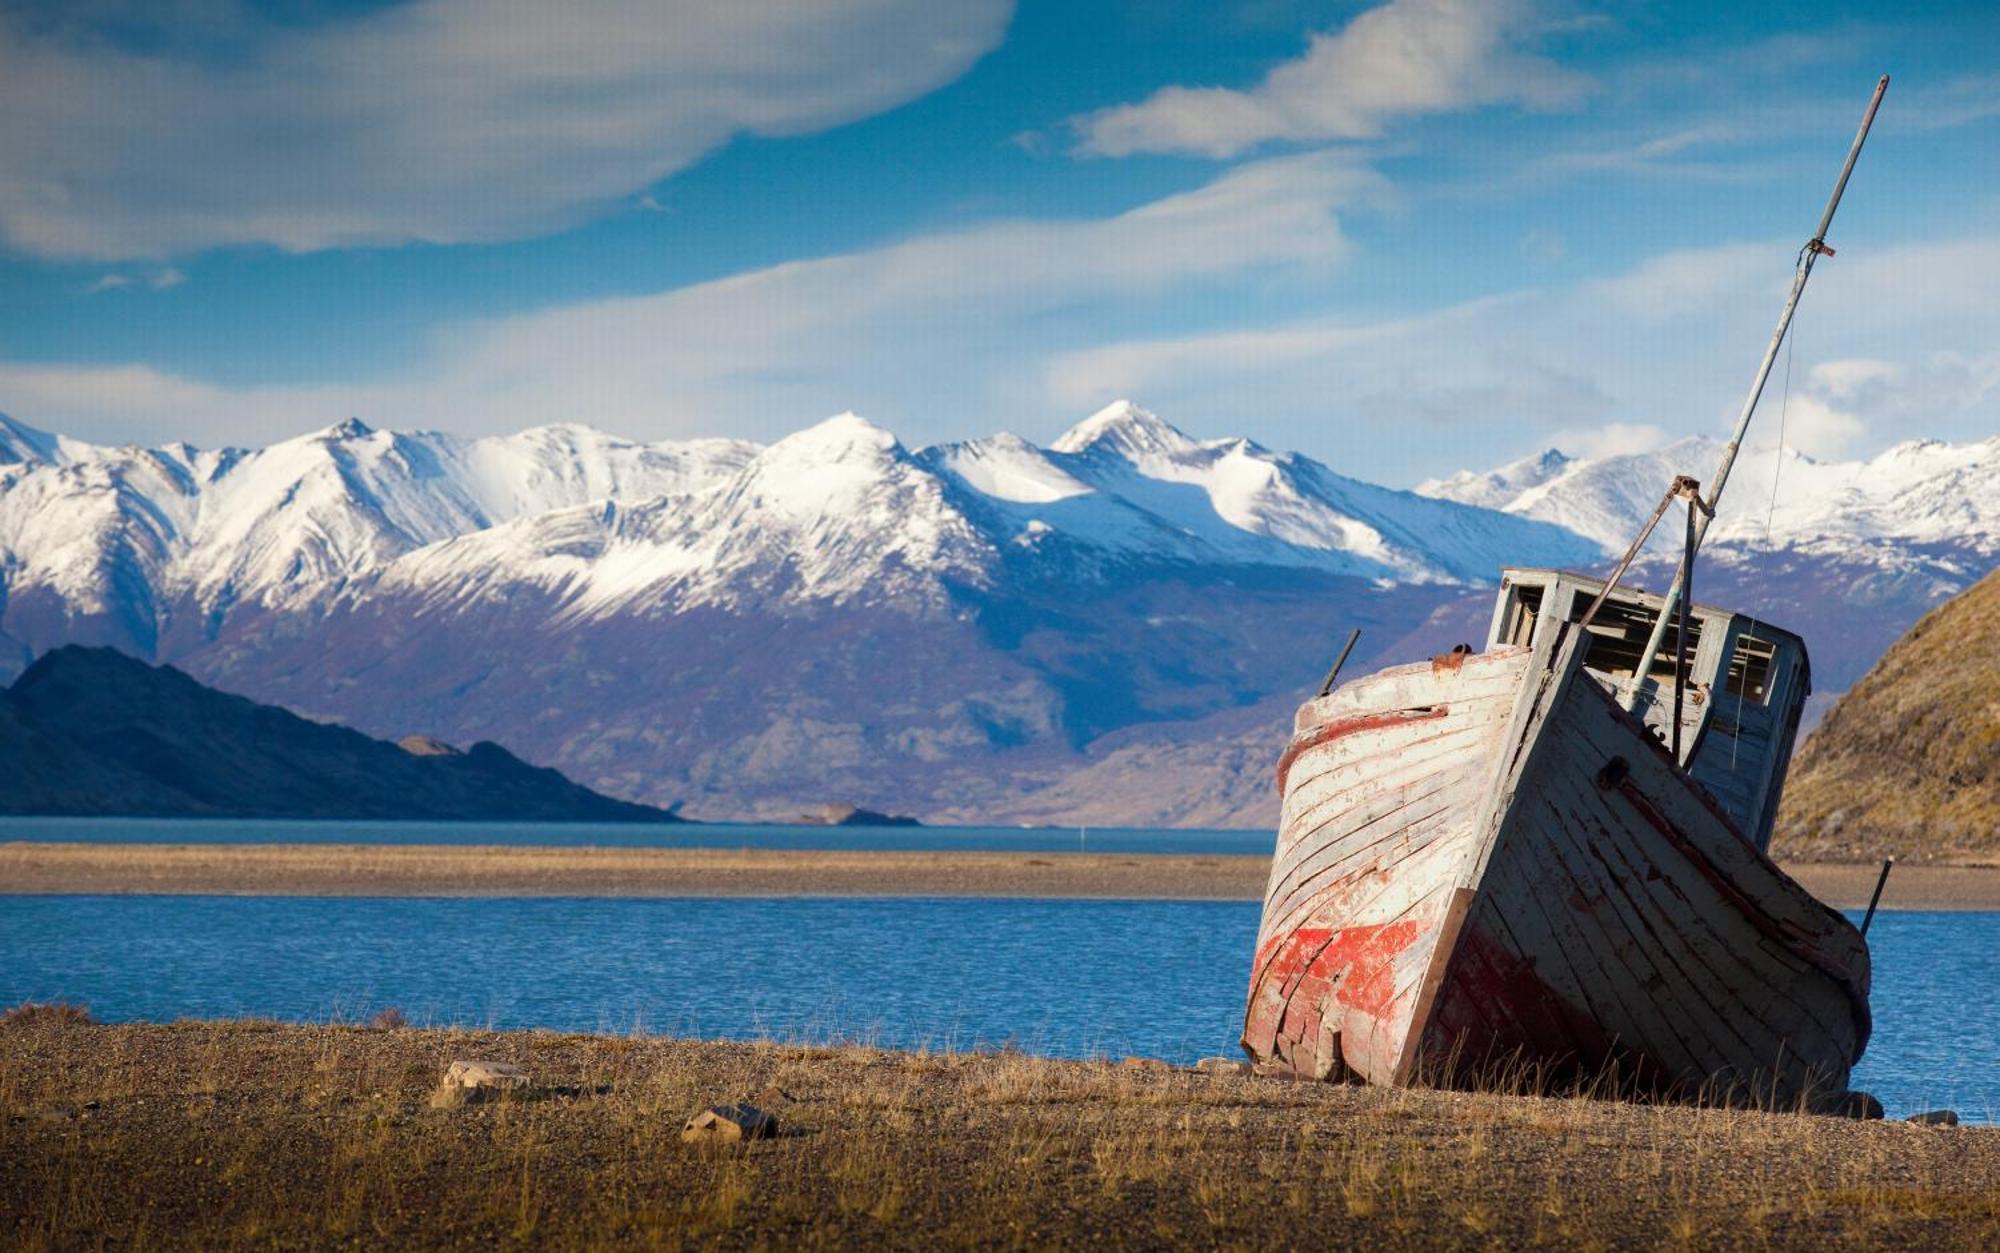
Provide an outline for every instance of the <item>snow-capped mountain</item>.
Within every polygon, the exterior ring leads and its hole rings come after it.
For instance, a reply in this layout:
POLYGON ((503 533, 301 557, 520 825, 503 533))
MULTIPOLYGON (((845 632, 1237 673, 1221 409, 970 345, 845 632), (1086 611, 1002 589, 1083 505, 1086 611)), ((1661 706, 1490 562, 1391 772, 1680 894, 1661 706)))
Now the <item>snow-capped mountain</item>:
MULTIPOLYGON (((1912 545, 1962 544, 1983 555, 2000 551, 2000 437, 1960 446, 1929 440, 1901 443, 1866 461, 1820 462, 1792 449, 1746 445, 1735 463, 1706 544, 1743 551, 1789 548, 1842 555, 1912 545)), ((1695 436, 1653 451, 1586 460, 1571 459, 1554 450, 1481 474, 1466 472, 1418 485, 1416 492, 1549 522, 1621 551, 1677 473, 1692 474, 1706 483, 1724 448, 1720 441, 1695 436)), ((1654 547, 1673 551, 1678 536, 1663 533, 1654 547)))
POLYGON ((1016 542, 1035 545, 1054 532, 1099 549, 1142 555, 1170 546, 1206 561, 1297 566, 1399 583, 1488 582, 1507 559, 1554 564, 1590 557, 1587 546, 1551 528, 1525 529, 1500 523, 1484 511, 1437 507, 1439 502, 1349 479, 1298 453, 1274 453, 1244 438, 1196 441, 1130 401, 1120 401, 1083 420, 1043 451, 1007 436, 927 450, 923 457, 956 479, 984 508, 1019 525, 1016 542))
POLYGON ((665 445, 636 444, 578 425, 543 427, 510 436, 468 440, 432 432, 382 433, 353 420, 258 450, 96 446, 6 422, 0 438, 0 565, 10 602, 51 602, 65 619, 105 615, 127 622, 141 639, 152 636, 176 608, 210 614, 244 604, 285 605, 381 567, 403 553, 513 519, 609 496, 649 497, 694 491, 743 465, 754 448, 734 440, 697 440, 665 445))
MULTIPOLYGON (((1011 434, 918 448, 849 413, 765 446, 723 439, 637 443, 575 425, 479 439, 378 431, 352 421, 260 449, 104 448, 0 418, 0 674, 61 642, 109 643, 225 688, 382 735, 498 740, 595 788, 713 816, 786 813, 830 799, 959 820, 1258 822, 1270 803, 1262 775, 1299 691, 1316 682, 1346 627, 1364 628, 1355 668, 1478 641, 1498 568, 1508 563, 1603 567, 1677 472, 1706 473, 1718 449, 1701 440, 1631 457, 1577 460, 1553 453, 1396 492, 1244 439, 1196 439, 1125 401, 1092 415, 1043 448, 1011 434)), ((1768 545, 1763 537, 1774 456, 1747 452, 1725 499, 1702 592, 1807 631, 1821 689, 1841 688, 1917 615, 1993 563, 2000 440, 1968 446, 1906 445, 1865 463, 1826 466, 1788 455, 1768 545)))
POLYGON ((1445 478, 1425 480, 1412 489, 1420 495, 1453 500, 1483 508, 1504 510, 1524 493, 1558 477, 1575 464, 1575 459, 1559 450, 1551 448, 1485 472, 1461 470, 1445 478))
POLYGON ((1133 561, 1298 567, 1398 583, 1464 583, 1488 579, 1504 558, 1557 562, 1589 556, 1590 546, 1555 528, 1357 482, 1298 455, 1271 453, 1246 440, 1194 441, 1139 407, 1122 402, 1088 418, 1045 451, 1011 436, 911 451, 886 430, 846 413, 764 448, 726 439, 634 444, 582 426, 549 427, 489 439, 375 431, 355 420, 259 450, 101 448, 9 425, 10 465, 0 469, 0 553, 12 598, 52 597, 68 616, 110 613, 147 637, 171 615, 201 615, 387 591, 445 603, 498 594, 518 583, 561 589, 573 612, 603 613, 637 602, 680 608, 806 600, 941 605, 947 586, 992 587, 1005 565, 1053 555, 1088 566, 1133 561))
MULTIPOLYGON (((1899 444, 1865 461, 1820 461, 1775 444, 1746 445, 1736 459, 1697 567, 1697 598, 1763 615, 1804 635, 1812 651, 1816 691, 1811 716, 1862 674, 1916 618, 1977 581, 2000 557, 2000 437, 1961 445, 1919 440, 1899 444)), ((1652 451, 1588 459, 1571 459, 1553 450, 1483 474, 1464 473, 1418 485, 1419 493, 1481 504, 1515 516, 1544 520, 1622 552, 1677 473, 1695 475, 1707 487, 1724 448, 1719 440, 1694 437, 1652 451)), ((1638 582, 1659 585, 1670 580, 1683 538, 1677 508, 1656 532, 1637 571, 1638 582)))

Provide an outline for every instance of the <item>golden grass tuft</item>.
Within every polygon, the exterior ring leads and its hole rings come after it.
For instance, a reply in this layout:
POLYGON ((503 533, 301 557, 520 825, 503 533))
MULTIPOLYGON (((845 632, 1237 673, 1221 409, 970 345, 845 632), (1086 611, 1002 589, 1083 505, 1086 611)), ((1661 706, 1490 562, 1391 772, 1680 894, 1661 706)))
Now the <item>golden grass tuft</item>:
POLYGON ((96 1020, 86 1006, 64 1002, 24 1002, 0 1011, 0 1027, 52 1026, 57 1027, 96 1025, 96 1020))

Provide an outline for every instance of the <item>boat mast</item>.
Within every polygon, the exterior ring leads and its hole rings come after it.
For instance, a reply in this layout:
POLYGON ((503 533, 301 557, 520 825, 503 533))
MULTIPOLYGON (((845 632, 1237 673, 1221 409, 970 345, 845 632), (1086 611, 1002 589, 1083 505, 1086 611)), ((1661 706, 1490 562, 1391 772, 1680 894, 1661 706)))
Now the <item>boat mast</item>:
MULTIPOLYGON (((1890 80, 1886 74, 1879 79, 1816 230, 1800 252, 1793 283, 1772 336, 1755 375, 1729 441, 1712 476, 1705 509, 1690 501, 1687 507, 1695 512, 1693 538, 1687 553, 1688 562, 1702 542, 1737 455, 1817 257, 1834 253, 1824 240, 1890 80)), ((1651 669, 1651 659, 1657 655, 1683 589, 1682 572, 1676 571, 1623 702, 1628 710, 1636 709, 1651 669)))

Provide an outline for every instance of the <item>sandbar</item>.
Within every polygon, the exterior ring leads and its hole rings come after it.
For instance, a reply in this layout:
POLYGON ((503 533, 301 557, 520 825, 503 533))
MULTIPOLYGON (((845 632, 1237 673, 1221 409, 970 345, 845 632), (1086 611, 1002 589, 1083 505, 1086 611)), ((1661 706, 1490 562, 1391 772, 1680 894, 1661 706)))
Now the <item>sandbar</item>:
MULTIPOLYGON (((941 896, 945 897, 1258 900, 1266 884, 1268 858, 1228 855, 562 847, 532 846, 297 844, 129 844, 14 841, 0 844, 0 894, 187 894, 341 896, 941 896)), ((2000 910, 2000 866, 1915 863, 1896 866, 1881 902, 1886 910, 2000 910)), ((1866 906, 1880 865, 1788 862, 1785 868, 1826 903, 1845 910, 1866 906)))

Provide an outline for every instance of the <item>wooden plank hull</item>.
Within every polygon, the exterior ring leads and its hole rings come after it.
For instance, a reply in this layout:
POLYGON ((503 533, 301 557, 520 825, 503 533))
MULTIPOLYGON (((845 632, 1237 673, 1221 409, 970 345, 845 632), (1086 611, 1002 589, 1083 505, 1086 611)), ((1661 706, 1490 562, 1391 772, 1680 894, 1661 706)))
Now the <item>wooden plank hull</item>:
POLYGON ((1868 1034, 1868 953, 1856 930, 1768 861, 1582 666, 1576 638, 1565 631, 1540 644, 1386 670, 1304 706, 1279 772, 1283 817, 1253 968, 1242 1043, 1255 1061, 1315 1078, 1357 1078, 1376 1083, 1475 1082, 1498 1068, 1526 1066, 1548 1079, 1605 1075, 1658 1092, 1829 1104, 1839 1101, 1868 1034))

